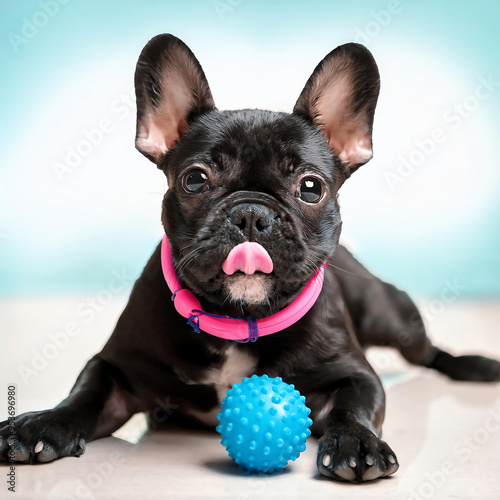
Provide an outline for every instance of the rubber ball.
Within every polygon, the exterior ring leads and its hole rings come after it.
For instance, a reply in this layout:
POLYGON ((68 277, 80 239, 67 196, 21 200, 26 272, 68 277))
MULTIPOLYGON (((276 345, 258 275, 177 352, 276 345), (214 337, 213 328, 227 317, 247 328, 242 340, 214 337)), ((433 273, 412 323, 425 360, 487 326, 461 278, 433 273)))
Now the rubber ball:
POLYGON ((244 378, 240 384, 234 384, 221 403, 221 412, 216 416, 220 422, 216 430, 222 435, 221 444, 226 447, 228 455, 238 464, 249 471, 272 472, 278 471, 297 458, 306 448, 306 440, 311 433, 309 428, 313 421, 308 416, 311 410, 305 405, 305 399, 293 385, 285 383, 280 377, 271 378, 266 375, 259 376, 254 375, 250 378, 244 378))

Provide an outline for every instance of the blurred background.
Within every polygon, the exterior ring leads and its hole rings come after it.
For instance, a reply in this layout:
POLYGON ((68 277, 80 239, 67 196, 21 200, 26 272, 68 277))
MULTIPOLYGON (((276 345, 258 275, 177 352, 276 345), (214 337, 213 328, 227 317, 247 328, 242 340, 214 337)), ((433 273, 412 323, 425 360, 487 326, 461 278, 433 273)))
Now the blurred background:
POLYGON ((416 294, 439 295, 448 280, 459 280, 463 296, 492 297, 500 295, 500 171, 497 158, 500 102, 500 2, 489 1, 271 1, 258 0, 170 1, 133 1, 25 0, 18 2, 2 2, 1 33, 2 166, 0 172, 0 291, 1 295, 52 294, 98 290, 106 286, 111 269, 126 269, 129 275, 137 276, 161 235, 160 202, 166 186, 162 174, 134 149, 135 103, 132 78, 139 53, 150 37, 169 31, 184 40, 202 63, 219 109, 253 107, 290 112, 304 84, 317 63, 337 45, 354 40, 369 46, 379 64, 382 86, 374 130, 374 158, 341 189, 344 235, 364 263, 384 278, 416 294))
POLYGON ((167 31, 184 40, 202 63, 219 109, 260 108, 290 112, 309 75, 320 60, 336 46, 354 40, 370 48, 380 68, 382 87, 374 125, 374 158, 342 187, 340 199, 344 223, 343 237, 368 269, 424 301, 426 320, 437 315, 451 303, 466 299, 490 301, 500 296, 500 172, 497 155, 500 132, 500 2, 487 0, 420 1, 404 0, 335 1, 193 0, 185 2, 161 0, 26 0, 0 3, 1 119, 0 216, 0 332, 4 353, 13 352, 17 361, 3 367, 5 378, 25 383, 43 380, 34 375, 70 370, 68 383, 57 391, 41 388, 51 399, 68 390, 86 351, 93 352, 105 341, 126 300, 127 293, 161 237, 160 203, 167 186, 162 174, 134 148, 135 120, 134 70, 139 53, 150 38, 167 31), (49 339, 62 331, 67 339, 75 325, 79 333, 66 348, 49 339), (59 348, 52 363, 49 345, 59 348), (37 371, 30 379, 22 367, 37 371), (121 283, 118 295, 109 283, 121 283))
MULTIPOLYGON (((186 0, 0 0, 0 299, 0 421, 7 417, 7 385, 16 385, 16 413, 53 407, 66 396, 87 360, 105 344, 127 300, 130 289, 161 237, 160 204, 167 186, 163 174, 134 148, 135 122, 134 70, 139 53, 151 37, 167 31, 183 39, 202 63, 219 109, 260 108, 290 112, 308 77, 321 59, 336 46, 353 40, 369 47, 379 65, 382 87, 374 125, 374 158, 343 185, 339 198, 344 222, 342 238, 370 270, 409 292, 417 301, 433 341, 453 353, 477 352, 500 359, 498 328, 500 321, 500 170, 497 157, 500 129, 500 0, 186 0)), ((427 498, 438 489, 437 497, 498 498, 498 479, 492 468, 499 446, 499 433, 486 425, 500 410, 497 385, 454 384, 427 370, 407 367, 393 349, 369 349, 368 360, 382 377, 388 404, 384 437, 396 450, 402 467, 395 479, 368 490, 367 496, 427 498), (433 481, 448 462, 457 465, 455 476, 442 486, 433 481), (470 442, 470 460, 461 453, 470 442)), ((67 459, 45 468, 18 468, 21 498, 92 498, 75 494, 84 478, 91 479, 116 449, 126 460, 110 481, 107 475, 95 494, 136 498, 154 490, 178 498, 219 485, 212 497, 261 498, 263 483, 248 483, 238 476, 215 474, 200 460, 226 456, 215 434, 209 440, 161 446, 157 437, 135 454, 116 439, 94 442, 78 462, 67 459)), ((266 482, 267 497, 325 496, 328 483, 311 479, 315 444, 294 471, 266 482)))

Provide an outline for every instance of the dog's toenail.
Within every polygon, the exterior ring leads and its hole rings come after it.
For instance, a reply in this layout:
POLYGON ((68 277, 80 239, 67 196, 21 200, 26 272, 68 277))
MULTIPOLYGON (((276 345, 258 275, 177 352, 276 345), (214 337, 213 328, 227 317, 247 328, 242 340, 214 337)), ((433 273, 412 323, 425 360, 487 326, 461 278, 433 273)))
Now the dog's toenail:
POLYGON ((352 457, 349 462, 349 466, 352 468, 355 468, 357 464, 356 463, 356 462, 352 457))
POLYGON ((86 443, 84 439, 82 437, 79 441, 79 446, 81 449, 83 454, 85 452, 86 448, 86 443))
POLYGON ((322 462, 325 467, 326 467, 331 463, 331 459, 330 455, 325 455, 323 458, 322 462))
POLYGON ((40 453, 43 449, 44 448, 43 441, 39 441, 36 445, 34 449, 34 453, 36 454, 40 453))
POLYGON ((393 464, 397 461, 395 459, 391 454, 390 456, 389 454, 388 459, 391 464, 393 464))
POLYGON ((372 457, 371 456, 367 456, 365 459, 365 461, 368 466, 372 466, 374 463, 374 461, 372 457))

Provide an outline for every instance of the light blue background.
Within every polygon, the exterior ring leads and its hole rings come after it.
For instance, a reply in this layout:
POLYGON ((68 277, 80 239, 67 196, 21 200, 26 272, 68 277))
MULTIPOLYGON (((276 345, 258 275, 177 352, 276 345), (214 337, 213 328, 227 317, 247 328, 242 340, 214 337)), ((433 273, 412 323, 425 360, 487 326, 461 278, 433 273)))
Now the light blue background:
POLYGON ((387 186, 386 171, 396 172, 399 156, 407 157, 415 148, 414 140, 429 137, 449 108, 473 93, 481 77, 500 81, 500 1, 400 1, 397 14, 385 15, 393 2, 383 1, 164 1, 68 1, 26 42, 16 46, 12 35, 22 35, 23 24, 37 16, 43 25, 43 1, 0 2, 1 81, 0 254, 0 295, 56 294, 104 289, 114 270, 137 276, 161 236, 159 217, 161 196, 166 187, 160 173, 133 148, 135 109, 119 100, 132 92, 134 65, 143 46, 154 35, 168 31, 182 38, 200 58, 219 108, 258 107, 290 111, 306 79, 322 57, 337 45, 363 36, 379 63, 382 77, 382 92, 375 122, 375 158, 349 181, 341 192, 345 236, 354 246, 357 257, 382 277, 418 295, 438 296, 449 281, 457 280, 464 288, 463 296, 487 298, 500 296, 500 174, 497 143, 500 136, 500 88, 494 91, 455 132, 447 128, 448 139, 394 191, 387 186), (59 181, 52 165, 63 161, 68 149, 84 139, 84 131, 97 127, 102 119, 111 120, 113 129, 77 168, 59 181))

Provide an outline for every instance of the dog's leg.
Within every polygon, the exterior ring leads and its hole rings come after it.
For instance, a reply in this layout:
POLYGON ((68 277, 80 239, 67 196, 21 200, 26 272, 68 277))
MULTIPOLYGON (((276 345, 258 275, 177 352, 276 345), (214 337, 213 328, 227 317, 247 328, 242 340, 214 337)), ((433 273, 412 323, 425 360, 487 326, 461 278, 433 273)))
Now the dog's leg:
POLYGON ((416 306, 408 295, 391 285, 380 282, 381 287, 377 291, 380 297, 393 311, 392 318, 381 314, 379 310, 373 309, 368 311, 368 315, 364 322, 365 326, 364 330, 360 332, 360 337, 381 345, 388 345, 397 348, 409 362, 432 368, 446 375, 455 380, 492 382, 500 380, 500 362, 480 355, 470 355, 454 356, 432 345, 427 335, 423 320, 416 306))
POLYGON ((6 421, 0 424, 0 460, 16 463, 27 463, 48 462, 66 456, 79 456, 84 453, 86 442, 111 433, 128 420, 133 412, 125 391, 122 387, 119 373, 108 363, 96 355, 87 364, 79 376, 69 396, 54 409, 25 413, 18 416, 11 422, 6 421))
POLYGON ((318 446, 317 465, 320 473, 337 480, 360 482, 387 476, 396 472, 399 467, 396 455, 388 445, 379 438, 385 410, 385 396, 381 383, 360 350, 347 352, 324 364, 315 371, 297 379, 296 385, 300 392, 306 395, 313 422, 311 430, 315 435, 320 436, 318 446))
POLYGON ((434 346, 428 338, 422 318, 417 308, 408 295, 389 284, 383 282, 370 273, 360 264, 343 247, 339 247, 333 260, 334 270, 342 289, 342 293, 351 316, 360 343, 364 346, 375 345, 396 347, 406 360, 412 363, 435 369, 456 380, 473 381, 500 381, 500 361, 477 355, 454 356, 434 346))
MULTIPOLYGON (((182 383, 166 361, 165 356, 171 356, 174 349, 179 348, 203 361, 204 346, 195 332, 187 329, 188 338, 182 336, 169 336, 170 331, 182 331, 186 321, 176 313, 169 291, 161 271, 160 246, 158 246, 133 288, 129 301, 112 335, 101 352, 89 361, 79 376, 68 397, 53 409, 22 414, 12 420, 0 423, 0 460, 21 463, 47 462, 66 456, 78 456, 83 453, 87 442, 110 434, 121 426, 135 413, 164 407, 165 398, 175 397, 196 402, 202 411, 206 411, 217 404, 216 392, 209 386, 182 383), (183 347, 172 347, 172 338, 176 339, 183 347)), ((185 363, 195 375, 200 370, 196 361, 191 365, 190 360, 185 363)))

